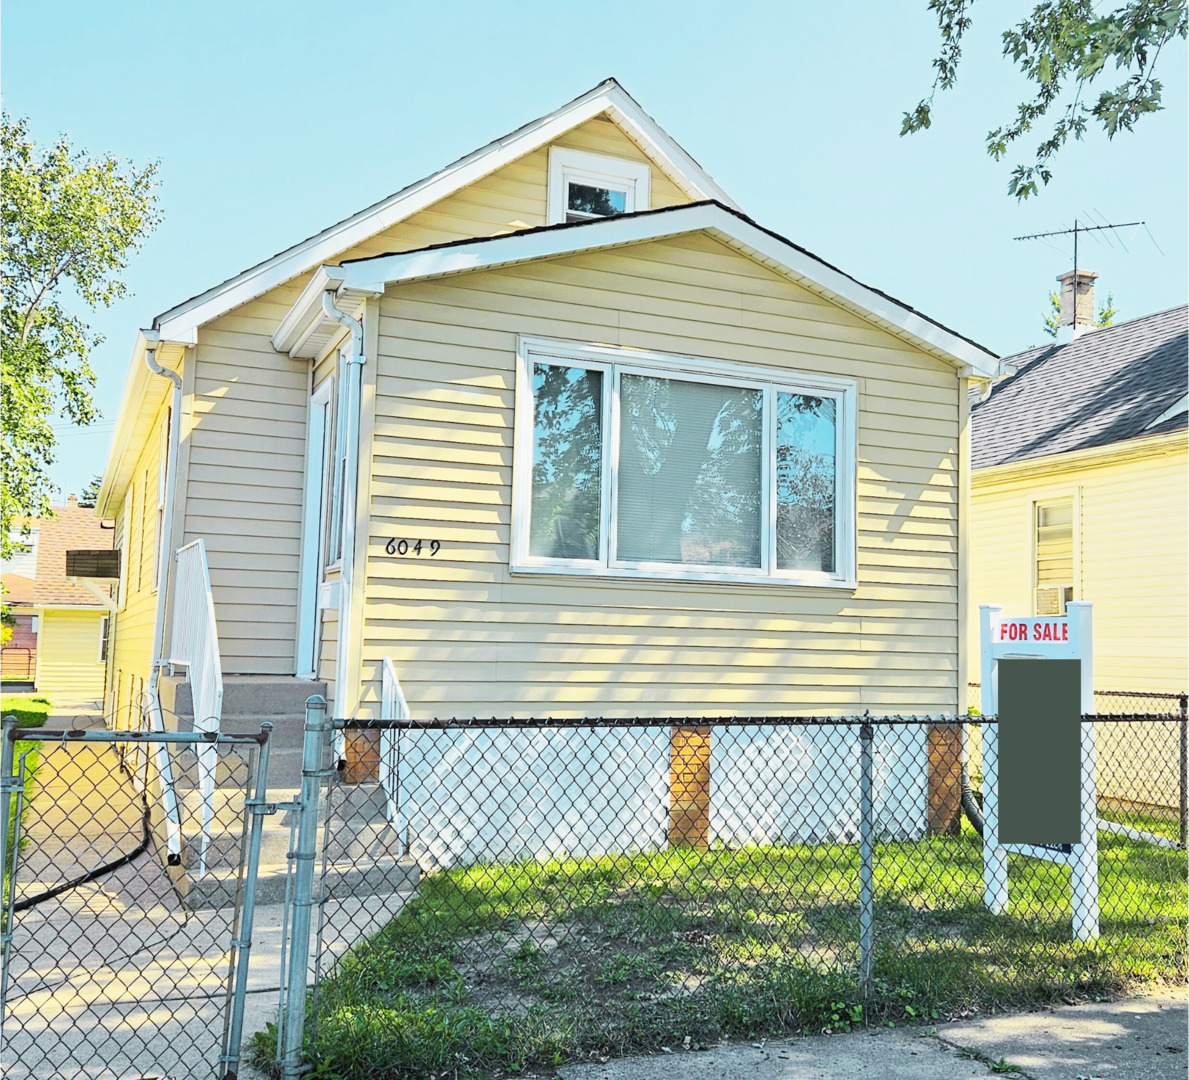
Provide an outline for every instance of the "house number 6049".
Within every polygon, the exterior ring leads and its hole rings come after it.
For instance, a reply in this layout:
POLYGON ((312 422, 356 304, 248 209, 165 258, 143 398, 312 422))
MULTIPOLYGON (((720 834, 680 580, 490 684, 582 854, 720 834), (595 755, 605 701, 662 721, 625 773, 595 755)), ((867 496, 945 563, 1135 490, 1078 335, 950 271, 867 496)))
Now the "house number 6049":
POLYGON ((404 539, 389 539, 384 547, 388 555, 410 556, 422 556, 427 554, 431 557, 437 555, 441 548, 441 542, 436 539, 425 541, 418 539, 411 541, 404 539))

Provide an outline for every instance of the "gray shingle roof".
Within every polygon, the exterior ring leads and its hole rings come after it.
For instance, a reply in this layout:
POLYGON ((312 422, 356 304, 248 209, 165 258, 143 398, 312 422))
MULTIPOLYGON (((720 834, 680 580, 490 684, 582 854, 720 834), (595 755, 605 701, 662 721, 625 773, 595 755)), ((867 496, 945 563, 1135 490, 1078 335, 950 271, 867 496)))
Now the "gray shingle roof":
POLYGON ((972 417, 972 465, 976 469, 1090 448, 1185 427, 1187 418, 1184 411, 1156 425, 1151 424, 1189 390, 1189 307, 1183 306, 1083 335, 1072 343, 1034 348, 1003 359, 1018 369, 1016 374, 997 383, 989 399, 974 406, 972 417))

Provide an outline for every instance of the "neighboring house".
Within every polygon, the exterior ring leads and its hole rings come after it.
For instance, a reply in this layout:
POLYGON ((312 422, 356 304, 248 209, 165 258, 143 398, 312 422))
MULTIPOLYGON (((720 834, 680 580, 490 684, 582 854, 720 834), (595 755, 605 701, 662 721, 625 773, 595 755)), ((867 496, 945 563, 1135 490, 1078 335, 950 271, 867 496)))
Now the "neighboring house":
POLYGON ((204 540, 227 684, 254 684, 256 696, 326 687, 337 715, 380 715, 384 661, 392 662, 413 715, 658 715, 953 712, 963 704, 968 388, 999 370, 990 352, 753 222, 613 79, 564 107, 161 315, 138 338, 97 507, 116 521, 125 577, 110 663, 109 709, 122 711, 151 680, 161 596, 156 596, 163 528, 173 549, 204 540), (146 360, 180 373, 177 399, 146 360))
POLYGON ((28 548, 3 564, 3 580, 9 591, 5 599, 17 621, 12 641, 4 649, 4 675, 17 676, 27 669, 39 692, 56 692, 97 699, 104 697, 110 602, 102 590, 67 578, 67 550, 112 550, 114 530, 98 518, 93 508, 80 507, 72 495, 65 506, 54 507, 55 517, 33 521, 27 534, 14 533, 14 540, 28 548))
POLYGON ((1009 614, 1060 614, 1070 599, 1094 603, 1094 675, 1097 689, 1179 693, 1189 688, 1189 562, 1185 551, 1189 526, 1189 445, 1185 394, 1189 388, 1189 309, 1181 307, 1080 334, 1073 342, 1031 349, 1003 361, 1017 372, 997 383, 989 397, 973 408, 970 648, 977 648, 977 604, 1000 603, 1009 614))
MULTIPOLYGON (((4 592, 3 597, 11 619, 11 637, 0 649, 0 673, 10 682, 33 683, 36 665, 38 617, 32 608, 34 583, 30 577, 6 570, 11 560, 4 564, 6 568, 3 573, 4 592)), ((21 552, 16 557, 19 561, 26 553, 21 552)))

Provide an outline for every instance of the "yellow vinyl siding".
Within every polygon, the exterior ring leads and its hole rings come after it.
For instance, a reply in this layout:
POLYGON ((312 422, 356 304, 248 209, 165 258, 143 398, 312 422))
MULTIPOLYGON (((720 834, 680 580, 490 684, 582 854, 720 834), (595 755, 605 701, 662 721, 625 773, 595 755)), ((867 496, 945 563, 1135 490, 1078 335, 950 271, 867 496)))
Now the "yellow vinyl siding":
POLYGON ((1137 459, 1128 443, 1119 444, 1095 463, 1071 466, 1058 456, 1018 477, 980 470, 973 475, 971 554, 971 620, 967 629, 971 648, 978 649, 977 604, 1000 603, 1008 614, 1031 613, 1032 539, 1029 523, 1035 502, 1060 498, 1077 491, 1080 516, 1074 532, 1079 570, 1073 582, 1075 598, 1094 602, 1094 682, 1099 689, 1180 692, 1189 686, 1189 574, 1184 547, 1189 521, 1189 454, 1184 431, 1150 441, 1151 454, 1137 459))
MULTIPOLYGON (((1189 573, 1183 544, 1189 525, 1189 449, 1184 430, 1163 436, 1115 444, 1090 458, 1062 456, 1020 466, 1021 476, 1005 470, 980 470, 974 474, 972 507, 970 648, 978 649, 977 603, 1001 603, 1007 613, 1029 612, 1031 561, 1035 556, 1027 523, 1036 503, 1075 496, 1073 582, 1075 598, 1093 602, 1094 680, 1097 689, 1179 693, 1189 688, 1189 573)), ((1135 726, 1097 724, 1098 792, 1101 800, 1175 808, 1178 800, 1176 724, 1135 726)), ((1176 712, 1176 701, 1137 706, 1176 712)))
POLYGON ((41 610, 38 637, 36 688, 40 693, 76 694, 82 698, 103 699, 105 684, 105 665, 99 658, 101 627, 105 612, 88 610, 41 610))
POLYGON ((958 380, 954 370, 770 272, 707 236, 686 237, 398 287, 381 300, 363 644, 364 712, 377 710, 380 661, 392 657, 415 715, 759 712, 954 709, 957 703, 957 499, 958 380), (509 561, 515 348, 517 333, 851 377, 858 380, 858 590, 511 575, 509 561), (383 543, 400 537, 442 540, 442 553, 431 559, 387 556, 383 543), (917 410, 924 429, 915 433, 903 406, 917 410))
POLYGON ((167 381, 160 378, 154 388, 158 393, 153 420, 131 473, 131 480, 123 498, 130 510, 127 520, 128 541, 125 545, 125 518, 123 506, 116 510, 116 545, 121 548, 125 566, 124 603, 115 614, 109 656, 106 709, 121 716, 121 723, 126 722, 128 706, 138 704, 133 694, 121 691, 121 684, 136 679, 139 686, 148 682, 151 668, 156 602, 155 584, 158 507, 158 480, 164 429, 168 410, 167 381))
MULTIPOLYGON (((200 328, 194 381, 186 406, 191 426, 182 544, 202 536, 206 540, 224 670, 228 674, 290 674, 294 673, 305 443, 310 375, 309 363, 278 354, 268 340, 309 277, 304 274, 200 328)), ((548 148, 540 148, 341 254, 342 260, 411 249, 457 239, 492 236, 546 223, 548 148)), ((555 144, 647 162, 641 149, 607 118, 594 118, 560 137, 555 144)), ((654 165, 651 180, 653 209, 691 201, 654 165)), ((315 384, 333 369, 333 353, 319 364, 315 384)))

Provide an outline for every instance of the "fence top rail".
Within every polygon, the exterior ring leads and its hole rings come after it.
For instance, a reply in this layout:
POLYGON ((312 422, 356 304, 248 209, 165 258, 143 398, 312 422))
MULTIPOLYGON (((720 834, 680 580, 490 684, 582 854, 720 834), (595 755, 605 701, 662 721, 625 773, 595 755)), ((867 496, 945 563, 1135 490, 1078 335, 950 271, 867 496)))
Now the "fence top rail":
MULTIPOLYGON (((1168 700, 1179 701, 1189 697, 1189 691, 1169 692, 1139 690, 1095 689, 1094 694, 1098 697, 1121 697, 1144 698, 1159 700, 1168 700)), ((981 684, 977 682, 969 682, 966 687, 972 690, 980 688, 981 684)))
MULTIPOLYGON (((963 714, 920 715, 764 716, 676 717, 597 717, 551 718, 546 717, 390 719, 355 718, 334 718, 328 722, 332 730, 470 730, 610 728, 706 728, 744 726, 881 727, 932 725, 947 726, 996 722, 997 717, 963 714)), ((1083 723, 1136 723, 1148 721, 1177 721, 1183 719, 1178 712, 1177 713, 1086 714, 1081 717, 1083 723)))
POLYGON ((4 726, 3 737, 11 741, 71 742, 126 743, 167 743, 187 745, 262 745, 270 738, 272 723, 263 722, 258 733, 229 734, 216 732, 159 732, 132 730, 83 729, 47 730, 40 728, 18 728, 14 716, 3 718, 4 726))

